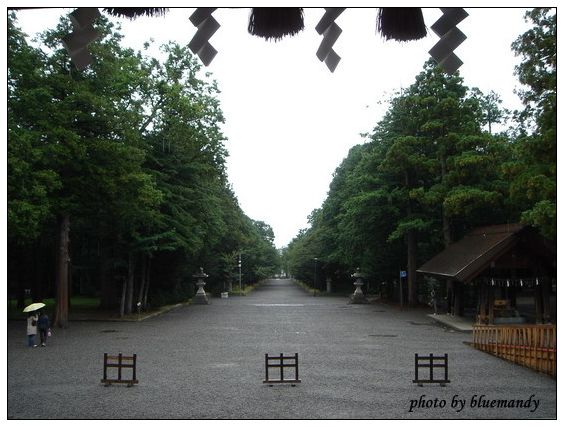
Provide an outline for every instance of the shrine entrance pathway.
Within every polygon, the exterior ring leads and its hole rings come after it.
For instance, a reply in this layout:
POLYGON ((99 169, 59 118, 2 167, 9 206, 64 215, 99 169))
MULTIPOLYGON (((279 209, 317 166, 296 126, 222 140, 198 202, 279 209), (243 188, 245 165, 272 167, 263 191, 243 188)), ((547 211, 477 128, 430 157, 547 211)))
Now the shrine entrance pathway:
POLYGON ((432 322, 422 310, 401 311, 386 305, 350 305, 345 297, 312 297, 288 280, 270 280, 246 297, 215 299, 207 306, 186 306, 142 322, 72 322, 67 330, 57 330, 46 348, 25 348, 25 324, 21 321, 8 322, 8 418, 113 418, 160 419, 179 418, 262 419, 296 418, 301 419, 404 418, 553 418, 556 414, 556 380, 473 349, 462 343, 471 339, 471 334, 451 331, 432 322), (120 385, 104 387, 101 383, 104 352, 138 355, 138 385, 130 388, 120 385), (301 384, 294 387, 285 385, 264 386, 264 355, 299 352, 301 384), (449 376, 452 382, 445 387, 434 385, 418 387, 412 383, 414 376, 414 357, 415 353, 449 354, 449 376), (529 408, 470 408, 473 395, 490 400, 538 399, 541 403, 534 413, 529 408), (410 400, 420 400, 428 405, 444 402, 444 407, 410 409, 410 400), (459 412, 452 406, 453 398, 466 400, 466 407, 459 412))

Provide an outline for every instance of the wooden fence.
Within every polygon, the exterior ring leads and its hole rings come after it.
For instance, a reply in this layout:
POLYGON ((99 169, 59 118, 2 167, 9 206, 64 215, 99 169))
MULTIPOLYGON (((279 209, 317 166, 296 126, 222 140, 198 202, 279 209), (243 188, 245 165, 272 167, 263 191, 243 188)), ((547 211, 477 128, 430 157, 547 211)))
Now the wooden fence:
POLYGON ((478 349, 515 363, 555 377, 556 373, 556 325, 473 325, 473 346, 478 349))

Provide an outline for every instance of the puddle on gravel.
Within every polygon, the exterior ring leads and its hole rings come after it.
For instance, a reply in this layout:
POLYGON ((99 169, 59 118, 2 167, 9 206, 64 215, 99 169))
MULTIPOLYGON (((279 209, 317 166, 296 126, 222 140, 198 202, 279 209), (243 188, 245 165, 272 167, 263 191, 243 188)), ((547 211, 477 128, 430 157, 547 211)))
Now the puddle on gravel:
POLYGON ((119 332, 118 330, 112 329, 109 329, 100 331, 102 333, 112 333, 119 332))
POLYGON ((420 326, 435 326, 435 323, 433 322, 423 322, 409 321, 407 322, 413 325, 420 326))

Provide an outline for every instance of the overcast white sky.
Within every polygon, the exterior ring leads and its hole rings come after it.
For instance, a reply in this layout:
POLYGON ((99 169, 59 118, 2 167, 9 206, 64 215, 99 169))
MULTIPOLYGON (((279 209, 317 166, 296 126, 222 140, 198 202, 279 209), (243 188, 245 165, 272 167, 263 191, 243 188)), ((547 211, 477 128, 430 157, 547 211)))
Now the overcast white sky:
MULTIPOLYGON (((229 179, 244 211, 252 218, 265 221, 273 227, 278 247, 286 245, 301 228, 307 227, 307 217, 313 209, 320 207, 327 194, 332 175, 351 147, 364 141, 360 134, 371 131, 386 110, 385 100, 396 90, 410 85, 429 57, 428 52, 438 39, 431 30, 425 39, 411 43, 386 42, 375 32, 377 9, 346 9, 336 22, 344 30, 333 48, 342 58, 335 72, 331 73, 315 54, 322 39, 314 29, 324 9, 305 9, 305 29, 298 35, 273 44, 247 34, 249 9, 218 9, 213 15, 222 26, 209 41, 219 52, 209 67, 221 90, 220 99, 226 122, 223 129, 227 139, 229 179)), ((513 71, 518 61, 509 45, 529 27, 523 20, 525 8, 484 9, 466 8, 470 16, 458 26, 468 38, 455 52, 465 64, 459 69, 468 87, 478 86, 485 93, 493 90, 500 94, 506 108, 519 109, 521 104, 514 91, 518 83, 513 71)), ((138 50, 149 37, 155 39, 157 45, 172 39, 187 45, 196 30, 188 19, 194 9, 173 9, 163 17, 121 21, 126 44, 138 50)), ((71 13, 72 9, 30 10, 18 12, 19 25, 30 35, 54 26, 60 15, 71 13)), ((427 28, 443 14, 436 8, 425 8, 424 13, 427 28)))

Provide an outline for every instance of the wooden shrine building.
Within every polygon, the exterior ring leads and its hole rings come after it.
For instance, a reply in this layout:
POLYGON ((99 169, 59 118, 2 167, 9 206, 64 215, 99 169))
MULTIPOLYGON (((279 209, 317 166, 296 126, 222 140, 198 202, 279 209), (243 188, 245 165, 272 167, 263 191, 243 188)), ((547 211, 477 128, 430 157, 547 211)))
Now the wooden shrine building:
POLYGON ((556 247, 531 227, 518 224, 508 224, 481 227, 477 228, 421 266, 416 272, 444 280, 452 284, 453 304, 453 314, 462 315, 466 307, 475 315, 477 324, 532 323, 553 323, 556 310, 555 304, 551 307, 551 297, 556 293, 556 247), (518 308, 518 301, 523 304, 518 308))

